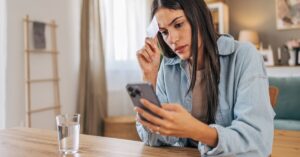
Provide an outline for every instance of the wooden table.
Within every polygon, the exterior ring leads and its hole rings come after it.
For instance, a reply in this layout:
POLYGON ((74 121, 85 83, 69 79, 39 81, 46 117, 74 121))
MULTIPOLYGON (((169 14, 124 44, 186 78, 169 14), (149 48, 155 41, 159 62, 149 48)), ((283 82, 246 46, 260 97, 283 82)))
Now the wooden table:
POLYGON ((300 155, 300 131, 295 131, 279 130, 275 130, 274 137, 273 149, 272 153, 272 157, 299 157, 300 155))
MULTIPOLYGON (((177 157, 200 157, 199 153, 197 149, 187 148, 169 147, 165 148, 159 147, 150 147, 146 146, 141 142, 110 138, 104 137, 92 136, 84 135, 80 135, 80 149, 79 153, 74 156, 77 157, 155 157, 164 157, 168 156, 177 157)), ((59 154, 58 149, 57 135, 55 131, 35 129, 23 128, 16 128, 10 129, 0 130, 0 157, 55 157, 64 156, 59 154)))
MULTIPOLYGON (((154 156, 159 157, 164 157, 168 156, 177 157, 183 157, 187 156, 191 157, 195 156, 200 157, 199 153, 197 149, 188 148, 168 147, 163 148, 161 147, 150 147, 146 146, 141 142, 117 139, 102 137, 84 135, 80 135, 80 152, 74 156, 77 157, 140 157, 150 157, 154 156)), ((3 157, 49 157, 56 156, 54 157, 64 156, 59 154, 58 149, 56 132, 54 131, 36 129, 20 128, 0 130, 0 156, 3 157)), ((275 130, 275 134, 272 157, 300 157, 300 131, 293 131, 275 130)))

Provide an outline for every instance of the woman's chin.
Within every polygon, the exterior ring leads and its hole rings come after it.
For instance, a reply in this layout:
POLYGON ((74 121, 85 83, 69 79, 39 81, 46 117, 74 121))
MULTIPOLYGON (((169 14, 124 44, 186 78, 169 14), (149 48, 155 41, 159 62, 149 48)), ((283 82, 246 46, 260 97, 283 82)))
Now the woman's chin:
POLYGON ((183 60, 188 60, 190 57, 190 55, 184 54, 177 54, 180 59, 183 60))

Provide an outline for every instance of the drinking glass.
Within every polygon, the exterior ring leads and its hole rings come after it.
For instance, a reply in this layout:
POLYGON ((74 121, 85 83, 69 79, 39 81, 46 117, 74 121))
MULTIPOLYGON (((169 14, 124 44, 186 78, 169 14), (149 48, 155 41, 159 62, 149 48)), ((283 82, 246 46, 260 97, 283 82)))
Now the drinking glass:
POLYGON ((63 114, 61 115, 56 116, 57 130, 59 147, 59 151, 62 153, 67 154, 73 154, 79 151, 79 143, 80 123, 80 114, 63 114))

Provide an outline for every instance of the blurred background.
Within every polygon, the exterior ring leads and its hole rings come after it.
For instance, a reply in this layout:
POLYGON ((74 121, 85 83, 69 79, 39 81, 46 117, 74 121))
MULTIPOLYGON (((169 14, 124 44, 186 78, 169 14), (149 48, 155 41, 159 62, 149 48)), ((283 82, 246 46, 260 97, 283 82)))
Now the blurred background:
MULTIPOLYGON (((136 60, 136 51, 143 46, 147 26, 150 21, 150 7, 153 0, 43 0, 0 0, 0 128, 25 127, 56 129, 55 116, 62 113, 81 113, 81 133, 132 139, 138 139, 134 127, 134 114, 132 105, 125 89, 126 83, 141 82, 142 76, 136 60)), ((300 130, 300 117, 297 113, 300 109, 300 78, 299 56, 300 42, 300 2, 296 0, 222 0, 206 0, 208 6, 212 13, 216 30, 220 33, 231 34, 236 40, 252 42, 264 57, 270 84, 278 89, 274 108, 277 114, 275 127, 283 129, 300 130)))

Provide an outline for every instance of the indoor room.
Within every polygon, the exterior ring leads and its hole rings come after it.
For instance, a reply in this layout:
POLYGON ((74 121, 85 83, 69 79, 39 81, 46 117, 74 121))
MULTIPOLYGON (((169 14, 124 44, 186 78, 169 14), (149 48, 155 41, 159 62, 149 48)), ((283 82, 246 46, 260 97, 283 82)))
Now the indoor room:
POLYGON ((6 157, 29 156, 129 156, 181 156, 278 156, 296 157, 300 152, 300 68, 300 0, 109 0, 0 0, 0 156, 6 157))

